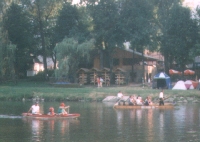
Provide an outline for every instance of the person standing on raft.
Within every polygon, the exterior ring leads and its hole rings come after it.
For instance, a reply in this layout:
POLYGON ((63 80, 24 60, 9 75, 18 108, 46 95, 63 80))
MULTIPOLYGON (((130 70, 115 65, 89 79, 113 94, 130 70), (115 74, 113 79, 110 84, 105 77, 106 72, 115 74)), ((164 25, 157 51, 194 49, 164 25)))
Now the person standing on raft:
POLYGON ((162 89, 159 95, 159 103, 160 107, 162 105, 164 105, 164 96, 163 91, 162 89))

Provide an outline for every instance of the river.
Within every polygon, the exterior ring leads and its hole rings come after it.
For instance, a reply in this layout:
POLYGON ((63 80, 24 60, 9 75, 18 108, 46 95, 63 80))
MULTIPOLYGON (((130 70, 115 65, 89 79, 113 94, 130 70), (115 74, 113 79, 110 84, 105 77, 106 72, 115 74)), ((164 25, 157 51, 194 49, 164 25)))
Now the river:
MULTIPOLYGON (((108 103, 70 102, 65 104, 70 105, 70 113, 79 113, 82 115, 77 119, 63 120, 39 120, 22 118, 20 114, 27 111, 32 104, 32 102, 0 102, 0 142, 76 142, 130 142, 128 141, 140 142, 200 142, 200 117, 199 113, 200 109, 200 104, 180 104, 172 110, 146 109, 118 110, 113 108, 113 103, 108 103)), ((46 113, 51 105, 55 108, 59 107, 59 102, 44 102, 39 104, 42 112, 46 113)))

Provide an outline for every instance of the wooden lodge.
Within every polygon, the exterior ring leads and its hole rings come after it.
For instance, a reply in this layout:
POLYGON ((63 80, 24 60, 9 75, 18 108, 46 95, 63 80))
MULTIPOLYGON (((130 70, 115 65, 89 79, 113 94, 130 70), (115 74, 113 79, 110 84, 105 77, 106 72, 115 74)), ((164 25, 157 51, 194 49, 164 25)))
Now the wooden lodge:
POLYGON ((117 68, 115 71, 115 84, 120 85, 126 84, 127 83, 126 80, 127 80, 126 71, 121 68, 117 68))
POLYGON ((89 69, 83 68, 81 68, 77 71, 78 75, 78 80, 79 84, 83 84, 81 85, 85 84, 88 84, 88 77, 89 69))
POLYGON ((109 82, 110 85, 110 69, 108 68, 103 68, 101 71, 101 76, 103 79, 105 84, 107 84, 109 82))
MULTIPOLYGON (((118 72, 116 72, 119 76, 119 72, 121 72, 120 77, 118 83, 120 84, 127 82, 126 80, 131 80, 130 77, 131 77, 130 73, 132 72, 132 63, 134 60, 134 68, 133 66, 134 74, 134 82, 142 82, 142 76, 143 78, 142 69, 142 60, 144 60, 145 66, 145 70, 144 72, 145 76, 144 81, 147 82, 149 78, 152 80, 152 78, 156 73, 157 69, 156 67, 158 62, 162 62, 161 60, 146 54, 142 55, 141 53, 134 51, 130 49, 126 49, 116 48, 113 55, 113 72, 116 71, 118 72), (122 79, 122 71, 124 75, 125 73, 127 78, 122 79), (133 61, 133 57, 134 55, 134 59, 133 61)), ((101 70, 100 61, 100 56, 99 54, 94 58, 93 67, 100 70, 101 70)), ((103 62, 103 66, 106 68, 109 68, 109 65, 108 60, 104 60, 103 62)), ((115 75, 115 83, 117 83, 116 81, 117 79, 117 75, 115 75)))
POLYGON ((97 78, 100 74, 101 71, 100 70, 96 68, 92 68, 91 70, 90 68, 90 83, 94 85, 98 83, 96 81, 97 79, 97 78))

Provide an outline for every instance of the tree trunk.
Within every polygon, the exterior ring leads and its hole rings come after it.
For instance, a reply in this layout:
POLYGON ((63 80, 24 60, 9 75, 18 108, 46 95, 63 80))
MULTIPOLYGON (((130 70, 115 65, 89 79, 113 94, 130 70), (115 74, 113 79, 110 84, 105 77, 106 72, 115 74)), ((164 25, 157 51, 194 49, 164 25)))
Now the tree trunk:
POLYGON ((47 75, 47 67, 46 56, 46 52, 45 41, 44 32, 43 27, 44 29, 41 17, 40 8, 38 4, 38 18, 39 22, 38 20, 39 24, 39 31, 41 36, 42 48, 43 63, 45 75, 45 79, 47 75))
POLYGON ((103 61, 104 63, 103 51, 104 50, 100 50, 100 69, 103 69, 104 65, 104 64, 103 61))
POLYGON ((109 55, 109 62, 110 68, 110 72, 109 79, 110 77, 110 82, 114 82, 112 78, 113 68, 113 60, 112 53, 107 54, 109 55))
POLYGON ((169 57, 168 52, 165 52, 164 55, 164 72, 167 74, 169 74, 169 57))
POLYGON ((52 60, 54 64, 53 70, 54 69, 55 71, 56 67, 57 58, 56 55, 56 51, 54 51, 52 55, 52 60))
POLYGON ((144 57, 144 52, 142 47, 142 74, 143 78, 142 76, 143 80, 143 84, 145 81, 145 70, 144 57))
POLYGON ((132 49, 133 50, 132 59, 131 73, 131 81, 134 82, 134 66, 135 62, 134 55, 134 50, 132 49))

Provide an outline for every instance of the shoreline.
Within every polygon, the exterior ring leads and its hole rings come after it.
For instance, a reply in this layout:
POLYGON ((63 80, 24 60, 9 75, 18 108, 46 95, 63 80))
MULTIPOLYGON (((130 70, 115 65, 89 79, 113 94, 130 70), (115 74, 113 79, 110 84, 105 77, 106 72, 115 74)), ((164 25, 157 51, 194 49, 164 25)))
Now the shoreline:
MULTIPOLYGON (((121 91, 124 95, 128 96, 133 95, 140 95, 143 99, 147 97, 147 96, 151 96, 153 101, 155 101, 158 97, 161 90, 157 89, 151 89, 151 87, 146 85, 143 88, 143 84, 136 84, 132 85, 120 86, 114 85, 110 87, 106 87, 98 88, 96 86, 88 85, 83 85, 77 88, 55 87, 52 86, 47 83, 41 82, 20 82, 16 85, 10 84, 1 84, 0 87, 0 100, 3 101, 36 101, 34 100, 43 101, 79 101, 84 102, 82 101, 89 102, 102 102, 102 100, 108 96, 116 96, 119 91, 121 91)), ((186 103, 187 102, 196 102, 194 103, 200 102, 200 91, 196 89, 192 90, 170 90, 164 89, 164 95, 166 98, 169 97, 166 101, 173 101, 186 103)))

